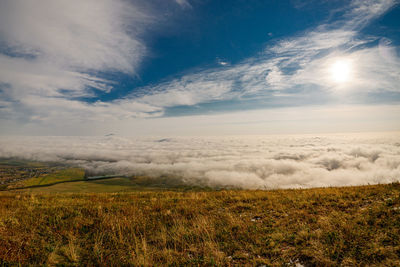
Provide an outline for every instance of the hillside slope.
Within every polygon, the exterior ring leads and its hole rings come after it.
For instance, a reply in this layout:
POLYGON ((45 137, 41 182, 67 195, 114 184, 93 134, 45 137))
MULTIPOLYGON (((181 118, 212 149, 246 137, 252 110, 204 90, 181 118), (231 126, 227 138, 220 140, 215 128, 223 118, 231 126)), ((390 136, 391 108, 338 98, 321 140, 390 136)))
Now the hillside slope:
POLYGON ((155 265, 159 264, 176 265, 232 265, 237 264, 260 265, 293 265, 300 263, 307 266, 362 265, 400 266, 400 184, 393 184, 357 187, 296 190, 188 192, 143 192, 104 194, 41 194, 6 192, 0 193, 0 260, 1 264, 30 263, 36 265, 55 265, 60 264, 75 265, 155 265))

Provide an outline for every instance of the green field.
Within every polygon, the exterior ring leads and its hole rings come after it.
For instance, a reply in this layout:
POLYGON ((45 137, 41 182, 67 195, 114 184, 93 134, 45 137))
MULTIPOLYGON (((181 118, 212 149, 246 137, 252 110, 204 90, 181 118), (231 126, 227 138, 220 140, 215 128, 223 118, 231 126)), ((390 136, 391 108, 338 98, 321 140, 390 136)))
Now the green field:
POLYGON ((17 159, 6 159, 2 158, 0 161, 0 190, 7 190, 23 188, 40 187, 48 186, 63 183, 85 180, 85 170, 79 168, 47 162, 35 162, 17 159))
POLYGON ((139 186, 127 178, 114 178, 107 180, 59 184, 54 186, 0 193, 0 263, 4 265, 41 265, 121 266, 125 265, 142 266, 167 265, 179 266, 188 265, 215 266, 238 265, 295 266, 296 262, 308 266, 400 266, 400 184, 337 188, 325 188, 298 190, 248 191, 250 190, 196 192, 150 191, 140 191, 125 193, 55 193, 55 189, 60 187, 58 192, 100 190, 118 191, 139 186))
POLYGON ((45 186, 27 188, 25 189, 19 189, 20 192, 43 193, 110 193, 125 192, 148 191, 165 191, 169 190, 178 191, 210 191, 210 188, 193 187, 181 184, 153 182, 155 180, 149 178, 145 179, 144 177, 117 177, 115 178, 92 180, 88 180, 76 181, 72 180, 68 182, 45 186))
POLYGON ((20 166, 37 167, 41 167, 45 166, 45 164, 41 162, 30 161, 26 160, 15 159, 5 158, 0 158, 0 165, 11 166, 20 166))
POLYGON ((25 180, 22 185, 23 187, 27 187, 40 186, 49 185, 66 182, 84 180, 85 173, 83 169, 77 168, 70 168, 66 169, 58 170, 52 173, 43 176, 38 178, 33 178, 25 180))
POLYGON ((38 187, 20 190, 22 191, 36 193, 100 193, 104 193, 127 192, 145 190, 163 190, 163 188, 157 187, 146 186, 141 186, 134 182, 131 178, 122 177, 120 178, 113 178, 101 180, 87 181, 82 181, 66 183, 62 183, 44 187, 38 187))

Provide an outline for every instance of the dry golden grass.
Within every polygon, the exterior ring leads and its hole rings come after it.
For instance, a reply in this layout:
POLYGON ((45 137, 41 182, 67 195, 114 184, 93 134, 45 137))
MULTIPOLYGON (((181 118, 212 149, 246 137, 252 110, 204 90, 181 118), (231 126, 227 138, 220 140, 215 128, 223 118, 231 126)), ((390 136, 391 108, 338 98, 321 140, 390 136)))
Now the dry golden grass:
POLYGON ((149 192, 86 194, 64 194, 0 193, 0 260, 1 264, 64 265, 114 266, 127 265, 145 266, 162 265, 269 265, 276 266, 301 264, 311 266, 366 266, 400 266, 400 184, 395 184, 358 187, 297 190, 193 192, 149 192))

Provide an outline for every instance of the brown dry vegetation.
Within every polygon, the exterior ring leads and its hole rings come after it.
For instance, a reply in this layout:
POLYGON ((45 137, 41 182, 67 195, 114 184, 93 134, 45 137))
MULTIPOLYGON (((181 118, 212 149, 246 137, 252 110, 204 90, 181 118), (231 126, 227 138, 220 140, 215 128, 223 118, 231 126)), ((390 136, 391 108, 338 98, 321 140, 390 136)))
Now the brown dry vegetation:
POLYGON ((300 263, 307 266, 355 266, 371 265, 400 266, 400 184, 395 184, 358 187, 314 189, 302 190, 186 192, 151 192, 80 194, 0 193, 0 260, 2 264, 67 265, 111 266, 120 265, 265 265, 282 266, 300 263))

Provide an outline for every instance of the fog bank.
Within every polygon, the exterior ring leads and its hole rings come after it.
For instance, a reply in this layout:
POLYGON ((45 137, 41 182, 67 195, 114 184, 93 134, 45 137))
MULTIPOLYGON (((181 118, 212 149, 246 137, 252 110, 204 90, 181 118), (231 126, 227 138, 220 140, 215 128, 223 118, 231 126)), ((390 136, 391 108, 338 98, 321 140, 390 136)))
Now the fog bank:
POLYGON ((187 184, 229 188, 261 189, 284 188, 304 188, 330 186, 341 186, 386 183, 400 181, 400 133, 388 134, 355 134, 280 136, 239 136, 217 137, 175 137, 171 138, 159 137, 133 138, 113 136, 97 137, 0 137, 0 157, 14 157, 38 161, 52 161, 79 166, 94 174, 146 175, 152 177, 166 176, 180 179, 187 184))

